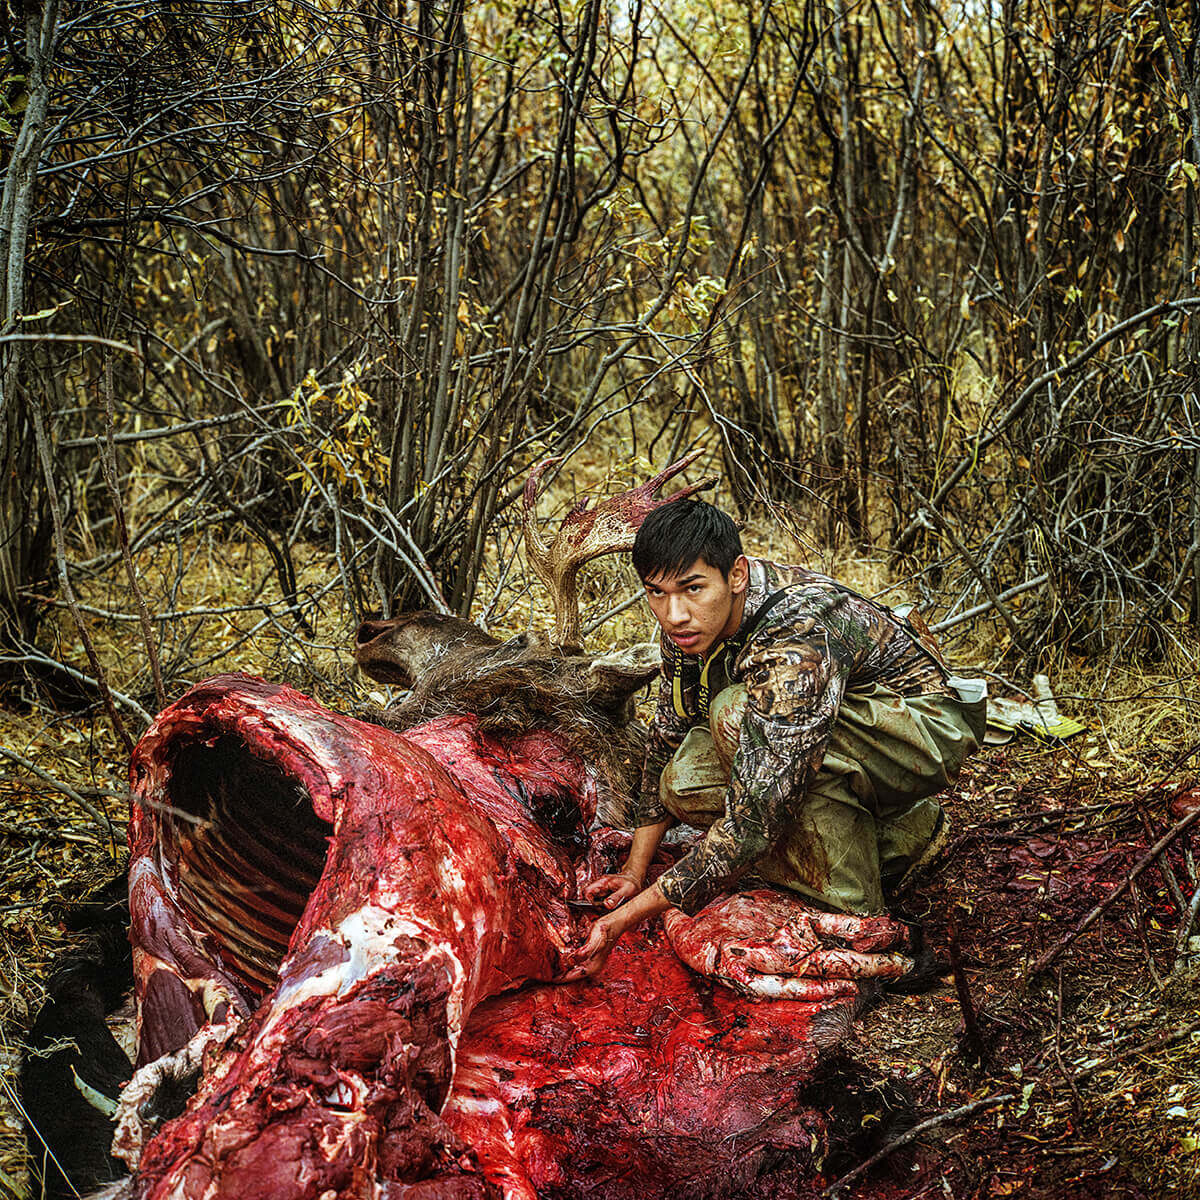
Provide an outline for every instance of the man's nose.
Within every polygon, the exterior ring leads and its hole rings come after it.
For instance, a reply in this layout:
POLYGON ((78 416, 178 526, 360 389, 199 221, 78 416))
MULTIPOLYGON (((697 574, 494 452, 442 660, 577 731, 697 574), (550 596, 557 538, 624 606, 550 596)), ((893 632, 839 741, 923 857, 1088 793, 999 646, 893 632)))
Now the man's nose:
POLYGON ((685 624, 689 616, 683 596, 673 595, 669 597, 667 612, 669 624, 674 627, 685 624))

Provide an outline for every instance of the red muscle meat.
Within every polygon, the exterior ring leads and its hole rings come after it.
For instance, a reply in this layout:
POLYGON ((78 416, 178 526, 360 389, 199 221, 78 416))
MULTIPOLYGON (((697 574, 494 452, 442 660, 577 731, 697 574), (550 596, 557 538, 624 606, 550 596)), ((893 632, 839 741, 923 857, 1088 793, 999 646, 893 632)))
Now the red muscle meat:
MULTIPOLYGON (((685 967, 660 930, 629 938, 613 953, 600 982, 555 985, 591 921, 568 907, 588 872, 607 869, 586 834, 596 806, 592 772, 550 732, 486 736, 471 717, 442 718, 401 734, 330 712, 295 691, 238 675, 202 683, 159 717, 133 755, 131 901, 142 1064, 177 1050, 206 1026, 225 1021, 227 1034, 209 1038, 200 1088, 184 1113, 147 1142, 136 1177, 138 1197, 431 1200, 435 1197, 731 1196, 767 1162, 810 1162, 824 1125, 801 1091, 820 1055, 845 1032, 857 992, 853 983, 820 1003, 755 1003, 685 967)), ((891 933, 862 929, 859 950, 882 949, 891 933)), ((759 939, 778 950, 779 921, 759 939)), ((748 946, 746 913, 731 936, 748 946)))
POLYGON ((854 1000, 749 1004, 735 992, 694 975, 680 961, 661 932, 630 934, 614 949, 597 984, 538 986, 490 1000, 475 1011, 461 1045, 455 1083, 443 1117, 462 1140, 473 1147, 487 1177, 503 1182, 508 1200, 534 1200, 538 1196, 651 1200, 658 1197, 736 1196, 769 1162, 812 1165, 825 1146, 825 1116, 800 1092, 825 1052, 841 1040, 853 1011, 854 1000))
POLYGON ((666 933, 678 956, 696 971, 718 979, 753 999, 817 1001, 857 995, 857 979, 898 978, 913 967, 913 960, 898 951, 906 945, 906 927, 886 916, 866 917, 817 911, 805 905, 801 898, 761 888, 718 899, 692 918, 673 908, 663 916, 666 933), (835 939, 848 941, 848 947, 825 944, 835 939))
POLYGON ((447 1096, 462 1024, 478 1000, 530 979, 560 975, 578 921, 564 903, 575 887, 574 860, 584 849, 591 802, 586 770, 545 733, 498 745, 477 736, 468 717, 433 722, 405 737, 327 711, 295 691, 236 676, 203 684, 163 713, 138 747, 132 766, 136 805, 132 830, 131 902, 142 1060, 177 1048, 208 1019, 219 1020, 231 1006, 248 1019, 205 1079, 197 1101, 148 1145, 140 1163, 142 1196, 371 1196, 377 1181, 414 1179, 456 1167, 460 1149, 435 1115, 447 1096))

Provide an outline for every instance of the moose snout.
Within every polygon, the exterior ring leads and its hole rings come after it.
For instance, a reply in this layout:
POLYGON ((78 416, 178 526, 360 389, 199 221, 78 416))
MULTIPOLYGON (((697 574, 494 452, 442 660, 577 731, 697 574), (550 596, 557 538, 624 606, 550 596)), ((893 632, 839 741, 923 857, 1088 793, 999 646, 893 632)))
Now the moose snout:
POLYGON ((404 623, 403 618, 381 619, 378 614, 372 614, 357 627, 353 655, 360 670, 376 681, 407 688, 411 687, 414 679, 414 665, 411 650, 403 637, 397 638, 397 631, 404 623))
POLYGON ((388 632, 395 622, 380 620, 365 620, 358 627, 355 637, 355 646, 362 646, 375 640, 388 632))

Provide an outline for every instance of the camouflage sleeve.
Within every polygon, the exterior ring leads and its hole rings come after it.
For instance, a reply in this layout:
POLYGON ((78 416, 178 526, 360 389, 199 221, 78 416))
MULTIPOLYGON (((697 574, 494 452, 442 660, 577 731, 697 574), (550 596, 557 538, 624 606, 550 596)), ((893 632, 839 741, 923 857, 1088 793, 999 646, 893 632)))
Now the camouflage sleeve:
POLYGON ((664 647, 664 663, 661 676, 656 710, 648 733, 640 791, 632 810, 632 827, 636 828, 666 820, 670 815, 660 800, 660 779, 667 763, 681 744, 688 730, 689 722, 678 716, 674 709, 670 678, 667 671, 664 647))
POLYGON ((851 669, 845 655, 838 653, 827 631, 810 620, 802 633, 796 628, 743 658, 743 677, 748 689, 748 701, 725 802, 725 815, 688 854, 660 877, 659 884, 667 900, 692 916, 770 850, 793 819, 821 763, 851 669))

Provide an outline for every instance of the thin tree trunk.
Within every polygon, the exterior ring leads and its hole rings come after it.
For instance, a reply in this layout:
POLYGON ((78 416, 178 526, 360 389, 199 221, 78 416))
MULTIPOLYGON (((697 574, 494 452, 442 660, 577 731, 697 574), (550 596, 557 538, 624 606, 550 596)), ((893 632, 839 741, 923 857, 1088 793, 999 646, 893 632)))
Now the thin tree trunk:
MULTIPOLYGON (((40 492, 30 484, 35 477, 29 406, 18 381, 29 343, 14 341, 0 345, 0 422, 5 444, 0 449, 0 621, 17 638, 29 637, 34 616, 26 611, 18 591, 31 576, 40 574, 48 561, 48 542, 36 516, 40 492)), ((0 208, 0 333, 12 333, 25 307, 26 259, 39 165, 48 128, 52 62, 58 28, 59 0, 46 0, 42 6, 31 2, 25 16, 25 41, 28 94, 27 105, 8 166, 0 208)))

